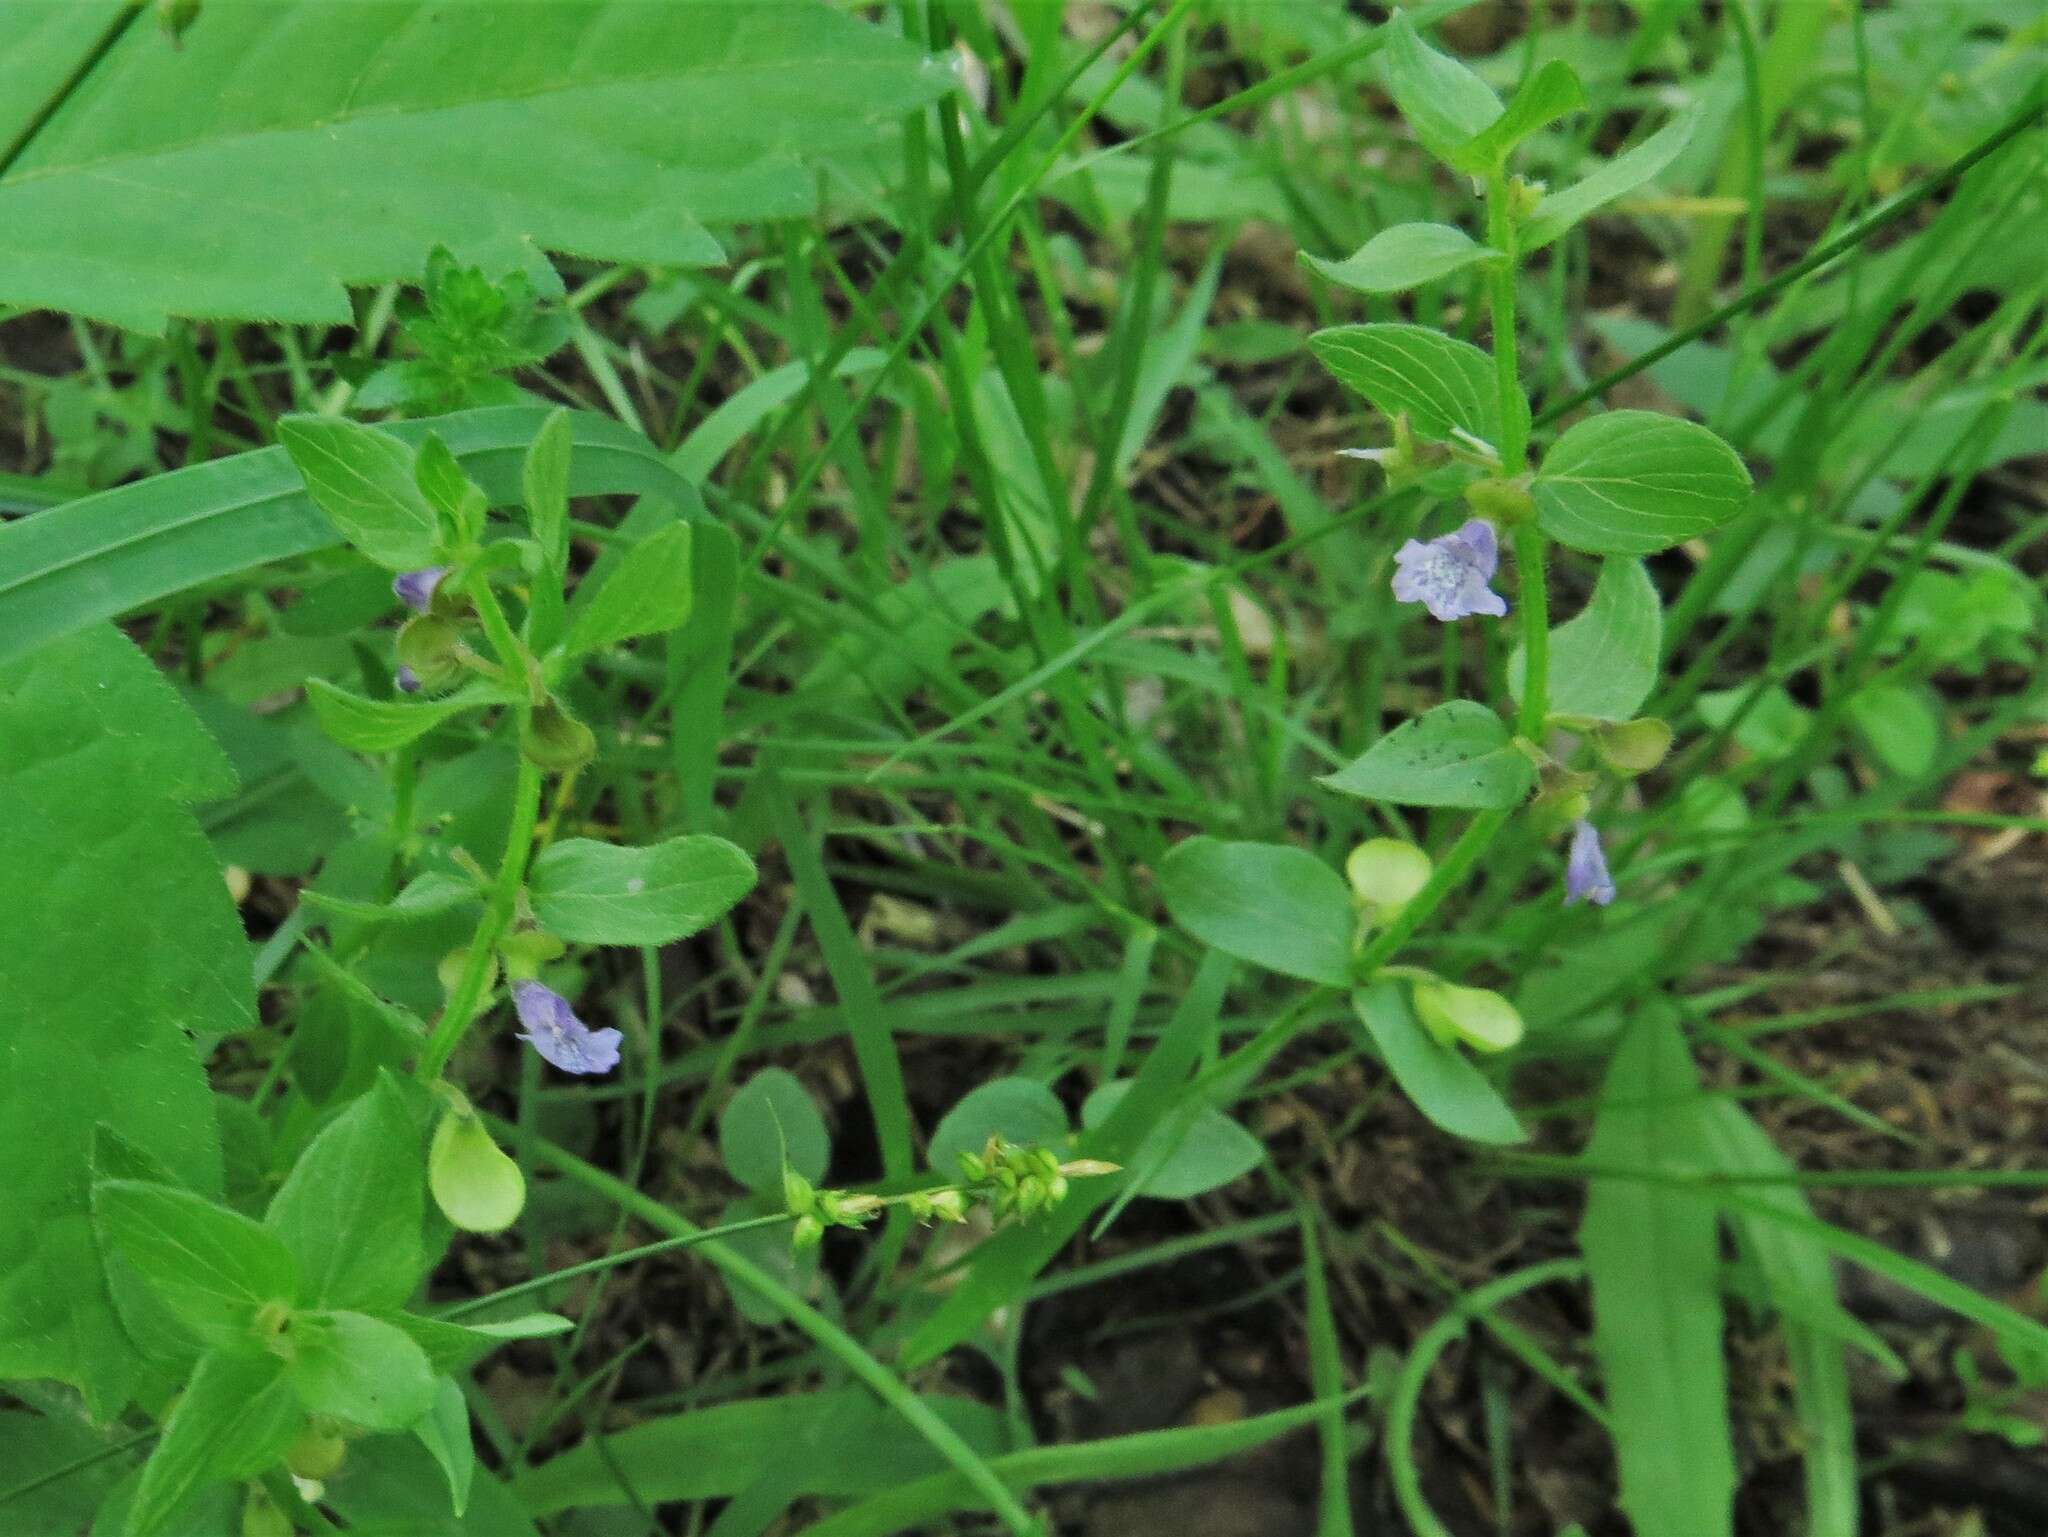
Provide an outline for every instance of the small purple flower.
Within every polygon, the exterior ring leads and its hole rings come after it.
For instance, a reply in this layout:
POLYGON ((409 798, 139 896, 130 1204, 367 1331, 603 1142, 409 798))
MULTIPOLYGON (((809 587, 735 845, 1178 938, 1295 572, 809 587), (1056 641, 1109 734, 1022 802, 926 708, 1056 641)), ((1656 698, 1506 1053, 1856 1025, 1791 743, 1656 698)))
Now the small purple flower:
POLYGON ((1508 612, 1505 600, 1487 586, 1498 564, 1497 538, 1491 524, 1474 518, 1452 533, 1425 542, 1409 539, 1395 554, 1397 569, 1392 581, 1393 595, 1401 602, 1422 602, 1437 621, 1451 621, 1473 615, 1503 616, 1508 612))
POLYGON ((393 681, 398 690, 407 694, 415 694, 421 692, 422 684, 414 669, 407 665, 400 664, 395 671, 393 681))
POLYGON ((1597 829, 1589 820, 1581 819, 1575 823, 1567 859, 1565 905, 1572 905, 1582 900, 1589 900, 1595 905, 1606 906, 1616 898, 1616 887, 1608 868, 1597 829))
POLYGON ((446 566, 435 566, 400 573, 391 584, 395 595, 417 614, 428 613, 436 589, 450 568, 446 566))
POLYGON ((525 1028, 518 1037, 530 1042, 544 1059, 564 1071, 580 1074, 606 1073, 619 1063, 621 1032, 613 1027, 592 1031, 575 1016, 567 1000, 538 982, 522 981, 513 985, 512 996, 518 1019, 525 1028))

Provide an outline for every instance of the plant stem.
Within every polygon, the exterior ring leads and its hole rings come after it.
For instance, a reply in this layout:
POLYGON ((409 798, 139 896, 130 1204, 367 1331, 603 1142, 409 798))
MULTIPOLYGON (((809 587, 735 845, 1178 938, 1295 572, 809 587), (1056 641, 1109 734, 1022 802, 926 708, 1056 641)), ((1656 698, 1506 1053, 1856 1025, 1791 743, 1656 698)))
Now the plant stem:
POLYGON ((416 1077, 429 1082, 438 1077, 461 1037, 479 1012, 491 973, 495 948, 511 921, 535 835, 541 796, 541 769, 521 755, 512 816, 505 852, 485 909, 471 943, 461 976, 431 1034, 416 1069, 416 1077))
POLYGON ((1548 540, 1534 522, 1523 522, 1514 527, 1513 537, 1517 566, 1518 590, 1525 667, 1518 730, 1521 736, 1541 746, 1548 712, 1548 627, 1546 568, 1548 540))

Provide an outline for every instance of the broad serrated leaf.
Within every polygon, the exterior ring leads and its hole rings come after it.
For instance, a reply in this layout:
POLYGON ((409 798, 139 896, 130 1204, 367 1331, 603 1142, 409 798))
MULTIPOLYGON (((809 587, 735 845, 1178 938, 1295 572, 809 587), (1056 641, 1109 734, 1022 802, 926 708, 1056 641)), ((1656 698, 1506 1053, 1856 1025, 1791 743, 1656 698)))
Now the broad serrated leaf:
POLYGON ((298 1268, 284 1244, 252 1219, 190 1192, 144 1181, 116 1180, 95 1184, 92 1195, 94 1218, 103 1243, 113 1246, 184 1327, 204 1343, 252 1348, 255 1316, 267 1306, 296 1303, 301 1288, 298 1268))
POLYGON ((1176 845, 1160 864, 1160 893, 1175 922, 1211 948, 1284 974, 1337 986, 1348 984, 1355 919, 1348 888, 1332 868, 1305 850, 1289 846, 1249 842, 1223 842, 1199 836, 1176 845))
POLYGON ((204 1357, 170 1415, 146 1465, 128 1514, 125 1537, 187 1537, 165 1529, 165 1524, 194 1490, 204 1485, 246 1478, 268 1470, 290 1445, 307 1417, 287 1381, 284 1360, 267 1351, 244 1353, 217 1350, 204 1357))
POLYGON ((1448 164, 1459 165, 1458 150, 1502 116, 1502 103, 1490 87, 1465 65, 1427 46, 1406 14, 1397 12, 1389 27, 1391 38, 1384 56, 1383 78, 1403 117, 1426 148, 1448 164))
POLYGON ((592 595, 580 595, 562 646, 570 655, 582 655, 636 636, 673 630, 687 621, 693 602, 692 535, 689 524, 676 523, 653 534, 634 546, 612 570, 592 595))
MULTIPOLYGON (((1550 714, 1613 722, 1632 718, 1655 685, 1661 656, 1662 604, 1641 561, 1612 557, 1605 561, 1585 610, 1550 633, 1548 671, 1550 714)), ((1519 646, 1509 661, 1508 680, 1511 693, 1519 702, 1526 677, 1526 657, 1519 646)))
MULTIPOLYGON (((1580 1237, 1592 1286, 1595 1350, 1604 1380, 1620 1469, 1620 1503, 1638 1531, 1668 1537, 1729 1537, 1735 1471, 1728 1419, 1717 1220, 1713 1207, 1693 1191, 1669 1184, 1615 1177, 1591 1179, 1580 1237)), ((1697 1171, 1709 1162, 1699 1083, 1685 1038, 1669 1012, 1661 1009, 1643 1014, 1624 1032, 1604 1081, 1586 1158, 1595 1165, 1679 1174, 1697 1171)))
MULTIPOLYGON (((205 4, 174 50, 148 25, 129 26, 0 181, 0 302, 73 310, 152 330, 169 314, 352 324, 344 285, 416 277, 435 244, 491 271, 541 269, 544 249, 627 263, 703 265, 721 256, 704 225, 807 215, 818 198, 811 160, 870 147, 895 121, 953 87, 956 75, 888 33, 818 5, 654 5, 635 0, 489 0, 205 4)), ((0 58, 37 40, 48 6, 0 6, 0 58)), ((95 27, 42 93, 19 101, 40 102, 90 55, 95 27)))
POLYGON ((1578 183, 1543 197, 1519 234, 1524 253, 1535 251, 1559 238, 1595 210, 1637 188, 1663 171, 1684 150, 1699 120, 1699 109, 1690 107, 1648 139, 1608 161, 1578 183))
POLYGON ((211 1096, 189 1036, 229 1035, 255 1023, 248 946, 213 853, 184 802, 219 798, 235 784, 225 759, 147 659, 113 629, 97 627, 0 666, 0 870, 7 871, 8 899, 0 910, 0 1165, 7 1169, 7 1199, 0 1202, 0 1377, 54 1377, 81 1387, 97 1415, 119 1410, 138 1369, 102 1278, 89 1209, 93 1129, 102 1120, 203 1195, 220 1191, 220 1152, 211 1096))
POLYGON ((1495 367, 1491 358, 1474 346, 1425 327, 1393 322, 1323 329, 1310 337, 1310 349, 1333 375, 1389 417, 1406 412, 1413 430, 1422 437, 1445 442, 1462 434, 1495 445, 1500 440, 1500 416, 1495 367))
POLYGON ((662 945, 698 932, 724 914, 751 889, 757 876, 752 860, 735 845, 711 835, 688 835, 645 847, 626 847, 577 838, 552 844, 534 859, 527 883, 535 916, 543 926, 564 939, 593 944, 662 945))
POLYGON ((416 481, 414 447, 389 433, 336 418, 290 415, 279 422, 277 435, 313 500, 346 541, 374 562, 394 571, 415 570, 429 565, 435 557, 440 534, 436 515, 416 481))
POLYGON ((1404 990, 1398 984, 1383 982, 1353 994, 1354 1011, 1400 1089, 1433 1124, 1455 1136, 1491 1145, 1519 1144, 1527 1139, 1527 1133, 1494 1086, 1463 1051, 1439 1041, 1417 1021, 1404 990))
MULTIPOLYGON (((99 620, 111 618, 199 584, 340 543, 335 527, 314 505, 283 448, 271 448, 199 465, 77 500, 0 526, 0 662, 99 620)), ((498 506, 518 501, 522 459, 546 412, 522 406, 485 409, 390 426, 392 434, 417 445, 430 431, 442 437, 462 468, 498 506)), ((571 419, 576 433, 571 487, 576 495, 657 493, 688 509, 698 506, 697 495, 638 433, 604 417, 580 411, 571 419)))
POLYGON ((1724 525, 1743 511, 1751 489, 1750 473, 1731 447, 1704 426, 1659 413, 1619 409, 1590 418, 1567 430, 1545 457, 1531 488, 1542 529, 1561 542, 1590 554, 1648 555, 1724 525))
POLYGON ((305 1148, 265 1213, 265 1224, 296 1256, 303 1283, 302 1301, 311 1306, 380 1309, 400 1304, 416 1285, 422 1263, 423 1167, 420 1132, 394 1080, 382 1074, 374 1086, 347 1106, 305 1148))
POLYGON ((288 1329, 292 1351, 288 1373, 293 1389, 306 1409, 372 1430, 408 1429, 432 1408, 436 1376, 423 1349, 403 1329, 355 1311, 307 1311, 293 1316, 288 1329))
POLYGON ((1333 790, 1397 804, 1495 809, 1519 805, 1534 785, 1535 769, 1529 757, 1516 746, 1508 726, 1493 711, 1475 702, 1459 700, 1440 705, 1394 729, 1348 766, 1317 781, 1333 790))
POLYGON ((1480 244, 1454 226, 1431 223, 1408 223, 1380 231, 1350 257, 1338 262, 1303 254, 1302 261, 1331 282, 1353 291, 1374 294, 1398 292, 1425 284, 1477 264, 1501 259, 1501 252, 1480 244))
POLYGON ((813 1183, 823 1178, 829 1161, 830 1143, 826 1126, 812 1099, 793 1075, 772 1066, 755 1074, 724 1109, 719 1121, 719 1146, 728 1174, 756 1193, 779 1200, 784 1166, 813 1183))

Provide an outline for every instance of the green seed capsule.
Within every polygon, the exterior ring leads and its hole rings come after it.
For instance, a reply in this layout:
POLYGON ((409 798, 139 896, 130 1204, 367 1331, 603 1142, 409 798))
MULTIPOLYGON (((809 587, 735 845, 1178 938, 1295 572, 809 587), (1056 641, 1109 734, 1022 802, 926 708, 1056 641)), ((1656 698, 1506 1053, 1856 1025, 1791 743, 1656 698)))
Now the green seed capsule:
POLYGON ((1417 1018, 1442 1045, 1460 1041, 1479 1051, 1491 1053, 1508 1050, 1522 1039, 1525 1026, 1513 1004, 1497 992, 1434 980, 1417 983, 1412 997, 1417 1018))
POLYGON ((560 774, 579 768, 595 756, 597 744, 594 733, 556 701, 550 700, 535 709, 521 743, 521 750, 527 759, 545 771, 560 774))
POLYGON ((429 1186, 439 1208, 453 1225, 465 1231, 492 1233, 504 1230, 518 1218, 525 1201, 525 1182, 517 1163, 498 1147, 476 1114, 464 1107, 450 1107, 435 1130, 429 1153, 429 1186))
POLYGON ((1360 844, 1348 855, 1345 870, 1353 892, 1360 903, 1381 910, 1397 910, 1413 899, 1426 885, 1434 868, 1428 854, 1416 845, 1392 838, 1376 838, 1360 844))

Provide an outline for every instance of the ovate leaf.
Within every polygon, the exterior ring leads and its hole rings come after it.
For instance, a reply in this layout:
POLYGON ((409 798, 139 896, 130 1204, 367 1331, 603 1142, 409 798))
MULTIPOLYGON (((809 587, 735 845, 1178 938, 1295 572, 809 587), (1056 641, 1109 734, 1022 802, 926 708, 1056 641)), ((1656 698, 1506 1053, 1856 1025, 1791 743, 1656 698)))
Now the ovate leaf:
POLYGON ((1459 431, 1493 445, 1500 440, 1500 414, 1494 361, 1477 347, 1418 325, 1377 323, 1324 329, 1310 337, 1310 348, 1331 373, 1389 417, 1405 412, 1416 434, 1439 441, 1451 440, 1459 431))
POLYGON ((1462 1050, 1438 1041, 1415 1017, 1405 992, 1398 984, 1382 982, 1353 994, 1354 1010, 1398 1086, 1431 1122, 1452 1135, 1500 1146, 1525 1141, 1528 1134, 1489 1080, 1462 1050))
POLYGON ((1532 488, 1541 526, 1549 535, 1581 551, 1615 555, 1647 555, 1717 528, 1737 516, 1747 504, 1752 481, 1742 461, 1724 441, 1703 426, 1650 411, 1621 410, 1598 415, 1571 427, 1545 456, 1532 488))
POLYGON ((1452 164, 1474 174, 1489 174, 1503 166, 1512 150, 1526 138, 1559 118, 1583 108, 1586 98, 1576 73, 1565 60, 1553 59, 1540 66, 1519 88, 1503 113, 1457 150, 1452 164))
POLYGON ((291 1254, 275 1236, 248 1217, 189 1192, 145 1181, 117 1180, 98 1183, 93 1190, 93 1212, 103 1242, 113 1247, 187 1329, 206 1343, 253 1347, 255 1315, 268 1305, 295 1303, 299 1294, 299 1273, 291 1254))
POLYGON ((1904 685, 1883 683, 1867 686, 1852 695, 1846 706, 1849 719, 1870 752, 1891 771, 1907 777, 1921 777, 1931 772, 1939 754, 1942 733, 1939 715, 1922 692, 1904 685))
POLYGON ((251 1477, 270 1468, 294 1440, 306 1417, 287 1380, 284 1360, 269 1351, 239 1352, 216 1350, 202 1359, 170 1416, 145 1468, 129 1512, 125 1537, 185 1537, 165 1530, 165 1524, 189 1494, 203 1485, 251 1477))
POLYGON ((1303 254, 1304 262, 1331 282, 1357 292, 1379 294, 1411 289, 1482 262, 1502 259, 1500 252, 1478 243, 1456 227, 1431 223, 1409 223, 1382 230, 1350 257, 1336 262, 1303 254))
POLYGON ((1502 115, 1502 103, 1490 87, 1465 65, 1427 46, 1407 16, 1398 12, 1390 25, 1391 39, 1384 55, 1383 77, 1403 117, 1427 149, 1449 164, 1460 165, 1459 150, 1502 115))
POLYGON ((693 599, 691 528, 678 522, 656 532, 633 547, 591 596, 579 595, 579 604, 571 615, 564 647, 572 656, 596 651, 630 637, 676 629, 688 619, 693 599))
POLYGON ((1069 1131, 1067 1109, 1044 1083, 1021 1077, 1007 1077, 990 1081, 970 1091, 945 1114, 932 1134, 928 1157, 931 1168, 951 1179, 959 1176, 958 1156, 963 1152, 979 1154, 993 1135, 1019 1146, 1055 1146, 1069 1131))
MULTIPOLYGON (((1166 1113, 1128 1162, 1137 1183, 1136 1195, 1167 1200, 1188 1200, 1228 1184, 1260 1165, 1266 1153, 1258 1139, 1215 1107, 1199 1103, 1166 1113)), ((1084 1102, 1081 1113, 1082 1125, 1091 1130, 1106 1121, 1130 1090, 1130 1079, 1101 1084, 1084 1102)))
POLYGON ((552 844, 534 860, 529 877, 529 892, 536 917, 543 926, 564 939, 593 944, 662 945, 700 931, 728 911, 755 884, 754 862, 737 846, 711 835, 689 835, 638 849, 578 838, 552 844))
POLYGON ((780 1199, 784 1166, 813 1183, 824 1177, 830 1154, 829 1134, 812 1099, 795 1077, 781 1068, 763 1068, 735 1095, 719 1120, 719 1146, 727 1170, 737 1181, 758 1193, 780 1199))
POLYGON ((1348 888, 1332 868, 1302 848, 1250 842, 1222 842, 1198 836, 1174 846, 1160 866, 1160 892, 1175 922, 1213 949, 1287 975, 1341 987, 1350 981, 1350 954, 1355 921, 1348 888))
POLYGON ((379 753, 395 751, 465 711, 493 701, 495 696, 475 688, 455 697, 438 700, 374 700, 338 688, 321 678, 307 679, 306 693, 323 730, 337 743, 358 752, 379 753))
POLYGON ((227 1035, 254 1024, 249 949, 214 856, 185 803, 218 799, 235 788, 226 760, 150 663, 118 631, 97 627, 0 666, 0 864, 9 886, 0 919, 0 1161, 8 1173, 0 1213, 0 1377, 52 1377, 80 1386, 100 1416, 117 1412, 136 1377, 138 1351, 125 1340, 101 1275, 89 1206, 93 1128, 104 1120, 195 1192, 220 1190, 220 1155, 212 1099, 189 1037, 227 1035))
MULTIPOLYGON (((1668 1537, 1729 1537, 1735 1468, 1728 1422, 1717 1223, 1713 1206, 1683 1186, 1616 1177, 1592 1179, 1580 1236, 1592 1284, 1595 1352, 1604 1378, 1620 1469, 1621 1506, 1638 1531, 1668 1537)), ((1702 1096, 1685 1038, 1667 1010, 1643 1013, 1623 1035, 1605 1079, 1586 1158, 1597 1165, 1678 1173, 1695 1172, 1709 1162, 1702 1096)))
POLYGON ((468 1404, 459 1382, 445 1375, 437 1380, 434 1400, 428 1412, 411 1428, 441 1470, 447 1483, 453 1515, 460 1517, 465 1513, 477 1469, 468 1404))
POLYGON ((1648 139, 1603 164, 1580 182, 1543 197, 1519 235, 1524 252, 1532 252, 1554 241, 1599 207, 1634 190, 1662 172, 1685 148, 1699 119, 1699 109, 1690 107, 1648 139))
MULTIPOLYGON (((491 272, 538 269, 543 249, 626 263, 703 265, 720 257, 705 225, 807 215, 817 200, 811 160, 868 149, 891 124, 953 87, 956 77, 892 35, 817 4, 659 6, 638 0, 517 0, 336 6, 325 0, 204 6, 174 49, 149 25, 131 25, 0 181, 0 302, 68 309, 154 330, 168 314, 352 324, 344 285, 417 276, 436 243, 491 272)), ((37 40, 50 6, 0 6, 0 59, 37 40)), ((0 103, 2 141, 89 56, 89 37, 39 91, 0 103)))
POLYGON ((372 1088, 349 1104, 308 1144, 269 1206, 264 1223, 296 1256, 304 1283, 303 1301, 314 1306, 376 1309, 398 1305, 411 1293, 423 1262, 421 1236, 424 1167, 419 1129, 394 1080, 382 1074, 372 1088))
POLYGON ((535 1313, 502 1320, 468 1324, 395 1312, 376 1315, 379 1320, 401 1331, 423 1350, 436 1373, 460 1373, 494 1350, 517 1340, 548 1338, 574 1329, 572 1321, 557 1314, 535 1313))
POLYGON ((1317 781, 1334 790, 1397 804, 1499 809, 1520 804, 1534 784, 1535 770, 1529 758, 1515 746, 1509 728, 1492 710, 1475 702, 1460 700, 1440 705, 1394 729, 1347 767, 1317 781))
POLYGON ((304 1312, 293 1316, 289 1330, 292 1348, 289 1373, 293 1389, 306 1409, 377 1431, 409 1428, 432 1408, 435 1392, 435 1374, 424 1351, 404 1331, 382 1320, 351 1311, 304 1312))
MULTIPOLYGON (((1549 638, 1548 682, 1550 714, 1616 722, 1632 718, 1656 682, 1661 653, 1662 607, 1656 590, 1640 560, 1612 557, 1603 563, 1593 594, 1581 614, 1552 631, 1549 638)), ((1525 680, 1527 659, 1519 646, 1509 661, 1508 678, 1511 693, 1520 701, 1525 680)))
POLYGON ((278 436, 315 503, 347 541, 374 562, 397 572, 429 566, 436 552, 439 531, 436 516, 419 487, 414 468, 415 449, 391 434, 336 418, 292 415, 279 422, 278 436))

